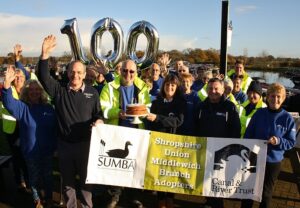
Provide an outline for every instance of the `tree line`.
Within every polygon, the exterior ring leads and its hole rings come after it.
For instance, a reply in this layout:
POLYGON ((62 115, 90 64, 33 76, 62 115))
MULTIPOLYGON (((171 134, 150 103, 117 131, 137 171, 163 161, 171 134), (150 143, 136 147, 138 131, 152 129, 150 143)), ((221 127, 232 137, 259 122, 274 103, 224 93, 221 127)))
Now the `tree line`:
MULTIPOLYGON (((278 57, 276 58, 264 51, 258 56, 254 57, 253 56, 249 57, 246 55, 238 56, 234 56, 228 53, 228 65, 234 65, 236 59, 244 59, 246 64, 246 68, 252 68, 259 69, 268 70, 283 68, 300 68, 300 58, 292 58, 278 57)), ((177 50, 163 51, 159 51, 158 56, 163 53, 168 53, 173 61, 179 60, 183 60, 193 64, 207 63, 212 64, 219 66, 220 60, 220 51, 215 49, 209 49, 205 50, 198 48, 193 49, 189 48, 182 51, 177 50)), ((13 53, 9 53, 4 57, 0 57, 0 65, 7 64, 14 64, 14 60, 13 53)), ((62 56, 56 57, 57 61, 65 63, 69 62, 71 60, 72 56, 71 52, 64 52, 62 56)), ((40 57, 22 57, 22 63, 26 65, 29 64, 36 64, 39 58, 40 57)), ((144 51, 137 51, 137 56, 141 58, 144 54, 144 51)), ((92 57, 87 49, 86 49, 86 53, 88 58, 92 57)), ((125 57, 122 58, 125 59, 125 57)))

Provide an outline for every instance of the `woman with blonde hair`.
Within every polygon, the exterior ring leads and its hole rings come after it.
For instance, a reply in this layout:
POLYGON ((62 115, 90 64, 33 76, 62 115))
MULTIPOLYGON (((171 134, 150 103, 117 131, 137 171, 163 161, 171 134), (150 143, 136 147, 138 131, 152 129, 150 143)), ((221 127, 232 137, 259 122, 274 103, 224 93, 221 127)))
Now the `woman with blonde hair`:
MULTIPOLYGON (((251 120, 246 130, 244 138, 249 139, 264 139, 268 145, 268 149, 267 156, 263 189, 262 200, 259 207, 262 208, 267 208, 271 207, 271 202, 274 185, 280 172, 280 166, 284 156, 284 152, 294 147, 296 139, 296 129, 293 117, 281 107, 286 97, 286 90, 280 83, 275 83, 270 85, 267 91, 267 108, 261 108, 256 111, 251 120)), ((253 201, 249 200, 242 200, 242 208, 252 207, 253 201)))
MULTIPOLYGON (((0 108, 2 120, 2 130, 8 142, 12 155, 12 161, 15 181, 18 186, 18 189, 23 192, 28 192, 28 173, 25 161, 20 149, 19 142, 19 123, 9 112, 2 104, 0 108)), ((26 76, 23 70, 17 68, 13 65, 10 65, 7 67, 14 71, 15 75, 15 79, 12 81, 11 86, 12 95, 15 99, 19 99, 21 91, 24 86, 26 80, 26 76)))
POLYGON ((15 78, 16 74, 12 68, 8 68, 6 72, 2 93, 3 103, 6 109, 19 121, 20 137, 20 147, 26 163, 28 170, 29 184, 31 189, 35 207, 42 208, 42 199, 39 190, 40 186, 39 181, 42 179, 46 202, 52 204, 52 187, 53 183, 52 176, 52 159, 56 146, 56 126, 57 124, 54 110, 51 105, 47 103, 47 97, 45 92, 37 80, 30 80, 26 82, 21 92, 20 100, 13 98, 11 84, 15 78))

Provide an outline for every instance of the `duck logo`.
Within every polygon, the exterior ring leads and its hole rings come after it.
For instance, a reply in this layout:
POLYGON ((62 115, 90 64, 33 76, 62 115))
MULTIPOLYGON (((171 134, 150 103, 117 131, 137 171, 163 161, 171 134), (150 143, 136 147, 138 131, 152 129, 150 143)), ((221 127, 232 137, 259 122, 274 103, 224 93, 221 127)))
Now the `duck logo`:
POLYGON ((229 159, 229 157, 235 155, 240 157, 248 166, 244 167, 241 169, 244 173, 248 171, 251 173, 255 173, 256 172, 257 158, 257 154, 252 151, 247 147, 243 145, 239 144, 231 144, 227 146, 226 146, 215 152, 214 161, 214 170, 219 170, 223 169, 225 164, 229 159))
POLYGON ((101 138, 100 143, 100 148, 98 160, 98 168, 111 169, 125 171, 129 171, 131 172, 135 170, 136 165, 136 161, 133 159, 126 158, 129 154, 129 147, 127 146, 132 146, 132 144, 130 141, 126 141, 124 149, 111 149, 106 151, 105 149, 105 145, 106 143, 101 138), (106 155, 103 154, 107 153, 106 154, 106 155))
POLYGON ((123 159, 127 157, 129 153, 129 151, 128 146, 133 144, 130 143, 130 141, 128 141, 125 143, 125 147, 123 151, 123 149, 113 149, 106 152, 107 153, 109 157, 121 158, 123 159))

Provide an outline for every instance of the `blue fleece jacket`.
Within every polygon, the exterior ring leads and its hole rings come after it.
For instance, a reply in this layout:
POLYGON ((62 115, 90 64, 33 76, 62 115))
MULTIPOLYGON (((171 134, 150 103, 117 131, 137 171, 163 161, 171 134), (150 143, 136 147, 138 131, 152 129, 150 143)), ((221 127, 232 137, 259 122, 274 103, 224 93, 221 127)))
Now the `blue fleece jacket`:
POLYGON ((238 93, 234 94, 234 96, 237 102, 240 104, 244 103, 247 99, 248 98, 246 94, 245 94, 241 89, 238 93))
POLYGON ((295 145, 296 131, 294 120, 290 114, 282 108, 278 111, 273 111, 267 108, 261 108, 254 114, 246 130, 244 138, 255 139, 269 140, 270 136, 276 136, 279 141, 279 145, 274 145, 268 144, 267 162, 274 163, 280 162, 283 158, 284 152, 290 149, 295 145))
POLYGON ((195 134, 195 114, 196 116, 198 106, 201 101, 196 91, 192 90, 191 93, 187 94, 184 94, 184 97, 186 101, 186 110, 184 116, 184 120, 183 124, 179 127, 178 132, 179 133, 185 135, 194 136, 195 134))
POLYGON ((34 159, 40 157, 50 156, 54 153, 56 146, 57 134, 56 136, 57 128, 57 123, 56 119, 55 112, 51 105, 47 104, 28 105, 21 101, 17 100, 12 97, 12 92, 11 88, 5 89, 3 87, 2 92, 3 103, 6 109, 19 121, 20 135, 20 147, 25 159, 34 159))
POLYGON ((162 84, 164 80, 164 79, 160 77, 159 79, 155 81, 153 79, 152 86, 152 87, 149 93, 150 93, 151 96, 155 96, 155 97, 159 94, 162 84))

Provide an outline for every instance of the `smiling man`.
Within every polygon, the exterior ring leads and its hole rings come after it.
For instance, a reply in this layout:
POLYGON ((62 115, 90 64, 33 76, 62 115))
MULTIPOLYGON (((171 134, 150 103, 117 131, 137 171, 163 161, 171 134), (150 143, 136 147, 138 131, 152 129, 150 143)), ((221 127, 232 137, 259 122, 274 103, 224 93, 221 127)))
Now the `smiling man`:
MULTIPOLYGON (((196 126, 196 135, 202 137, 209 137, 232 138, 239 138, 241 129, 240 121, 238 113, 236 107, 232 102, 225 98, 224 93, 224 85, 223 81, 217 78, 213 78, 208 81, 207 91, 208 97, 203 101, 205 102, 200 103, 199 108, 197 113, 196 126)), ((207 197, 207 204, 212 207, 215 208, 223 207, 223 200, 220 198, 207 197)))
POLYGON ((234 104, 230 100, 225 99, 224 92, 224 85, 223 81, 217 78, 213 78, 209 80, 207 90, 208 97, 200 104, 197 116, 196 124, 197 133, 198 136, 211 137, 240 138, 240 128, 241 130, 240 122, 237 110, 234 104))
POLYGON ((125 126, 130 127, 134 127, 136 126, 131 124, 129 119, 125 116, 126 104, 137 103, 149 105, 150 103, 150 99, 149 90, 147 85, 144 81, 137 77, 137 68, 135 62, 131 60, 127 60, 122 63, 121 72, 120 76, 116 77, 115 80, 105 85, 100 95, 100 101, 103 113, 107 123, 115 125, 125 126))
POLYGON ((59 82, 51 78, 48 66, 48 61, 51 53, 54 49, 56 45, 56 39, 54 35, 49 35, 43 40, 41 58, 38 65, 38 77, 43 86, 54 102, 56 112, 58 119, 59 133, 60 131, 58 147, 60 169, 63 181, 65 201, 68 208, 77 208, 77 203, 75 177, 77 173, 80 179, 79 186, 81 196, 81 200, 82 207, 92 207, 92 186, 89 184, 85 184, 91 134, 91 125, 99 123, 103 123, 97 91, 91 86, 85 85, 83 81, 86 75, 86 66, 79 61, 74 61, 69 64, 68 73, 69 82, 67 86, 61 86, 59 82))
MULTIPOLYGON (((120 69, 121 73, 120 76, 116 77, 114 81, 107 83, 104 87, 100 95, 100 101, 102 110, 107 123, 110 124, 128 127, 137 128, 142 128, 145 126, 143 124, 137 125, 131 123, 132 118, 127 117, 125 112, 127 104, 136 103, 150 105, 150 99, 149 90, 147 84, 137 76, 137 67, 134 61, 130 60, 123 61, 120 69)), ((110 188, 107 193, 114 193, 111 196, 111 200, 107 206, 108 207, 115 207, 119 200, 119 197, 121 193, 121 189, 116 187, 117 188, 110 188)), ((138 190, 131 189, 127 189, 127 199, 132 203, 134 207, 141 207, 143 206, 141 202, 137 200, 131 200, 136 197, 138 190)))
POLYGON ((249 86, 252 81, 252 79, 246 71, 245 72, 244 65, 244 60, 238 59, 235 63, 235 69, 230 70, 227 74, 232 80, 235 75, 241 79, 241 88, 244 93, 246 93, 249 86))

